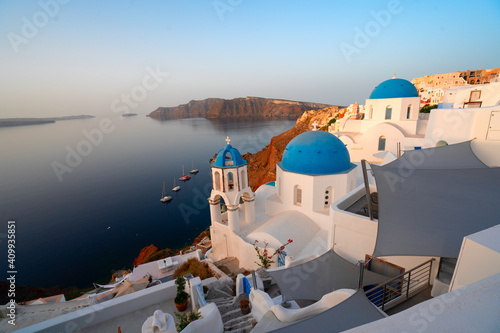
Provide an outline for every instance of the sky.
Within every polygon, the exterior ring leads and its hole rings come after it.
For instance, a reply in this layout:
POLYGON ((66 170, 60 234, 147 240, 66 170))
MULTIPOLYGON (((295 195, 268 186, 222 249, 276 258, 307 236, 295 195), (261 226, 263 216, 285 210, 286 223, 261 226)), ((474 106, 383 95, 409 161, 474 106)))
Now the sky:
POLYGON ((264 0, 160 0, 88 1, 76 0, 0 1, 0 118, 15 117, 40 117, 85 114, 96 115, 125 112, 148 114, 160 106, 173 106, 210 97, 227 98, 253 96, 346 105, 356 102, 363 103, 375 86, 394 75, 410 80, 415 77, 462 70, 500 67, 500 35, 497 30, 500 17, 500 0, 461 1, 457 0, 324 1, 264 0))

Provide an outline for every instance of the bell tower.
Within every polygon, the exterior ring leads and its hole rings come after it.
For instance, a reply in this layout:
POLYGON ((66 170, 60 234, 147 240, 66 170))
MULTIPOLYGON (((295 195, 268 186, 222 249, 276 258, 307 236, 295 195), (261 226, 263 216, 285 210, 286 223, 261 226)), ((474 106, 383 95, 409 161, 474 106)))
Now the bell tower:
POLYGON ((248 184, 248 179, 247 162, 243 160, 239 151, 231 146, 229 136, 226 139, 226 146, 218 152, 215 161, 211 164, 212 180, 212 191, 209 199, 212 224, 216 223, 227 224, 232 231, 238 234, 240 225, 240 215, 244 215, 244 220, 247 224, 255 222, 255 196, 248 184), (227 207, 227 211, 221 213, 221 198, 227 207))

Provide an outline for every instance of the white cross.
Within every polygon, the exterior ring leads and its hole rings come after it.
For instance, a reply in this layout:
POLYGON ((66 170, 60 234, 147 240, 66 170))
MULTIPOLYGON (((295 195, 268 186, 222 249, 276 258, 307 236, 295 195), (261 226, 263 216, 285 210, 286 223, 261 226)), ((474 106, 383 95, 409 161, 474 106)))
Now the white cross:
POLYGON ((228 143, 226 144, 229 145, 229 144, 231 140, 230 141, 229 136, 226 136, 228 137, 224 140, 228 143))
POLYGON ((312 123, 313 127, 313 131, 317 131, 318 129, 318 125, 316 121, 314 121, 313 125, 312 123))

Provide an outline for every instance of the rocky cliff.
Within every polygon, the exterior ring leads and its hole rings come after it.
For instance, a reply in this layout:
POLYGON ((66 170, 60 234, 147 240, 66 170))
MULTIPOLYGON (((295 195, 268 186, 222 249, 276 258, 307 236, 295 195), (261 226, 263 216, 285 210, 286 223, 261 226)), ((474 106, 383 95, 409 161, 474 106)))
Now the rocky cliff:
POLYGON ((282 118, 297 118, 304 112, 308 110, 315 110, 331 106, 326 104, 270 99, 255 97, 248 97, 244 98, 237 98, 229 100, 217 98, 212 98, 196 101, 193 100, 188 103, 173 107, 160 107, 147 116, 159 120, 177 119, 186 118, 230 118, 259 117, 282 118))
POLYGON ((296 136, 304 132, 312 129, 315 121, 322 127, 328 124, 331 119, 338 119, 340 106, 333 106, 318 110, 306 111, 299 117, 295 126, 289 130, 272 138, 270 144, 265 147, 259 152, 252 154, 248 153, 242 156, 248 163, 249 184, 254 192, 260 185, 276 180, 276 163, 280 162, 286 145, 296 136))
POLYGON ((154 261, 168 257, 176 255, 178 252, 167 248, 165 249, 161 249, 155 245, 152 244, 142 249, 138 256, 133 263, 134 267, 142 264, 154 261))

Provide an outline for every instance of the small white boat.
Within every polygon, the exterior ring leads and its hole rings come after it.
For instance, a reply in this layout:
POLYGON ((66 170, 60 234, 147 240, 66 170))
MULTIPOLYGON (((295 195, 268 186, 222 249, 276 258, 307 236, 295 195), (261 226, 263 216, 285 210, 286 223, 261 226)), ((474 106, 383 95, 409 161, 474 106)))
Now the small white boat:
POLYGON ((190 172, 191 174, 195 174, 199 172, 199 171, 198 169, 194 169, 194 161, 192 161, 192 170, 190 172))
POLYGON ((163 203, 165 203, 173 199, 171 196, 166 195, 165 187, 165 183, 164 181, 163 186, 162 195, 160 201, 163 203))
POLYGON ((182 177, 179 178, 180 181, 186 181, 192 178, 188 175, 184 173, 184 166, 183 164, 182 171, 182 175, 183 173, 182 177))
POLYGON ((173 186, 172 191, 176 192, 180 190, 181 188, 180 186, 176 186, 176 182, 174 177, 174 186, 173 184, 174 188, 173 186))

